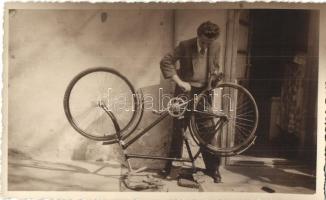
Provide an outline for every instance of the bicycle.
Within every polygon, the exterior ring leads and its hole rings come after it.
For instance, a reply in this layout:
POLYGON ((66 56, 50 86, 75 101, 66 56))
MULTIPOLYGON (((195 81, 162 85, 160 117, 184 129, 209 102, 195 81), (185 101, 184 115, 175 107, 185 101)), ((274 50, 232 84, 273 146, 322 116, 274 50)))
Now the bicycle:
MULTIPOLYGON (((196 144, 205 148, 212 153, 222 156, 233 156, 241 153, 253 145, 257 136, 255 135, 258 123, 259 116, 257 106, 255 100, 248 90, 238 84, 227 82, 222 82, 212 85, 213 81, 211 77, 207 88, 195 98, 186 99, 181 96, 173 97, 169 100, 167 106, 161 110, 153 110, 151 111, 159 116, 149 125, 135 134, 134 133, 142 118, 144 110, 144 97, 141 89, 137 93, 129 80, 115 69, 104 67, 96 67, 81 72, 73 78, 66 89, 63 102, 65 114, 72 127, 80 134, 92 140, 101 141, 106 145, 116 143, 118 143, 122 149, 130 172, 134 171, 130 164, 129 159, 134 158, 168 160, 183 162, 191 162, 194 168, 194 162, 199 156, 199 151, 193 156, 187 138, 184 138, 189 157, 188 159, 176 158, 137 154, 132 154, 125 151, 128 147, 161 121, 168 116, 181 118, 187 113, 190 115, 189 132, 196 144), (210 133, 222 135, 226 131, 229 143, 216 146, 205 141, 203 130, 200 126, 198 116, 203 117, 207 116, 213 126, 210 127, 210 133), (213 94, 216 102, 218 110, 206 109, 204 105, 207 94, 213 94), (116 108, 114 100, 118 99, 122 96, 125 100, 124 109, 116 108), (85 122, 89 117, 91 122, 85 122)), ((118 101, 119 106, 122 101, 118 101)))

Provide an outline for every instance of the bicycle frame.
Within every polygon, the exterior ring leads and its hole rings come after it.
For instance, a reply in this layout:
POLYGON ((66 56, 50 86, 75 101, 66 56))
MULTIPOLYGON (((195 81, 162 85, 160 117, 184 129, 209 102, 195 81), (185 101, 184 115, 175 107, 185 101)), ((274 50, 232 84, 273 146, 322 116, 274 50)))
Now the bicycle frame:
MULTIPOLYGON (((133 158, 149 159, 158 160, 174 161, 181 162, 191 162, 192 164, 193 169, 195 169, 195 165, 194 162, 198 157, 200 153, 199 149, 194 156, 190 148, 190 146, 187 138, 183 136, 183 139, 185 143, 189 158, 188 159, 171 157, 154 156, 142 154, 134 154, 128 153, 127 154, 126 149, 144 135, 156 125, 162 121, 168 116, 169 116, 169 112, 166 110, 158 114, 161 116, 159 117, 141 131, 136 134, 133 138, 126 142, 125 141, 128 137, 124 139, 123 140, 120 131, 121 129, 114 114, 107 108, 105 104, 101 104, 100 106, 108 115, 111 119, 114 125, 116 132, 116 141, 119 145, 122 148, 125 159, 127 162, 129 171, 133 170, 128 159, 133 158)), ((211 113, 208 114, 210 114, 220 118, 220 119, 224 119, 225 117, 224 115, 220 115, 211 113)), ((110 142, 103 142, 103 145, 110 144, 112 143, 110 142)), ((194 110, 188 110, 185 112, 197 112, 194 110)), ((192 98, 188 103, 194 100, 192 98)), ((219 124, 221 123, 216 123, 219 124)))
MULTIPOLYGON (((201 96, 197 100, 197 95, 191 96, 188 94, 181 94, 169 100, 166 108, 162 111, 152 110, 156 114, 161 115, 142 130, 138 131, 137 128, 143 116, 144 110, 144 101, 141 89, 139 97, 129 80, 114 69, 103 67, 98 67, 85 70, 81 72, 73 78, 66 89, 63 101, 65 114, 69 122, 76 131, 88 138, 97 141, 104 141, 104 145, 118 143, 120 146, 127 161, 131 158, 153 159, 192 162, 194 166, 194 160, 199 156, 199 150, 193 157, 187 138, 183 136, 187 149, 189 155, 189 159, 156 156, 137 154, 129 154, 125 151, 130 145, 136 141, 169 115, 173 117, 184 117, 188 119, 188 114, 190 114, 189 131, 196 144, 215 154, 222 156, 231 156, 239 154, 251 146, 254 142, 256 137, 255 132, 257 128, 259 115, 256 103, 250 92, 243 87, 234 83, 220 83, 222 76, 218 74, 212 74, 209 79, 205 89, 199 90, 201 96), (81 78, 95 72, 100 72, 119 77, 120 81, 126 84, 130 91, 135 94, 133 104, 137 112, 132 113, 132 117, 125 127, 122 128, 113 112, 108 109, 107 105, 101 98, 96 101, 96 107, 103 109, 105 114, 110 118, 116 133, 100 135, 94 135, 84 128, 80 122, 74 118, 79 116, 72 115, 71 106, 71 93, 76 84, 81 78), (229 145, 216 146, 202 138, 201 133, 215 134, 220 133, 224 135, 230 131, 230 138, 237 136, 237 143, 233 143, 229 145), (210 90, 216 88, 222 89, 212 93, 213 97, 217 94, 220 98, 216 101, 218 104, 216 108, 221 109, 211 112, 211 104, 208 110, 204 109, 206 99, 212 104, 212 98, 206 98, 206 95, 211 95, 210 90), (212 122, 207 121, 206 125, 210 126, 209 129, 203 128, 202 124, 205 117, 212 122), (238 101, 238 91, 242 96, 240 101, 238 101), (235 95, 233 103, 230 94, 235 95), (223 88, 228 88, 224 95, 223 88), (204 103, 200 100, 203 96, 204 103), (224 128, 223 128, 227 124, 231 125, 224 128), (241 101, 243 104, 236 104, 241 101), (186 95, 186 99, 182 98, 186 95), (213 122, 213 126, 209 125, 213 122), (130 137, 132 132, 133 137, 130 137), (247 109, 251 111, 244 111, 247 109), (229 112, 232 112, 231 116, 229 112)), ((94 106, 94 101, 91 105, 94 106)))

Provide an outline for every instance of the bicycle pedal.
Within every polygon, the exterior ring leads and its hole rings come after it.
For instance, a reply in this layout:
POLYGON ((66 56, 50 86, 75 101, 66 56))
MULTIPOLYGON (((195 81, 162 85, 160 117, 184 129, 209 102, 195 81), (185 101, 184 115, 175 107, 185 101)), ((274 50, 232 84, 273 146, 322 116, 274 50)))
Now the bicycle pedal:
POLYGON ((176 119, 183 119, 184 118, 183 114, 182 116, 180 116, 176 119))

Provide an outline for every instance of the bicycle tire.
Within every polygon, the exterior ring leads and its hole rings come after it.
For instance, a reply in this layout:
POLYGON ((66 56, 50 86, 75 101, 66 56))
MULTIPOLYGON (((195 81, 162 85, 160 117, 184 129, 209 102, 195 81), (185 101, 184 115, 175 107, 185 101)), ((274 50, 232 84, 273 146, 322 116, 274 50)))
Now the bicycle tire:
MULTIPOLYGON (((217 147, 204 140, 201 135, 200 131, 196 122, 195 112, 192 112, 190 116, 189 131, 195 142, 200 146, 210 152, 217 155, 229 157, 227 156, 233 156, 241 153, 250 147, 253 143, 256 137, 256 132, 258 124, 259 116, 257 105, 255 100, 251 94, 247 89, 240 85, 232 83, 225 83, 221 83, 217 85, 214 89, 219 89, 231 88, 236 91, 241 91, 250 102, 252 109, 253 114, 252 116, 254 121, 251 127, 250 133, 246 137, 243 142, 237 145, 233 146, 228 146, 228 144, 223 147, 217 147)), ((199 100, 197 101, 194 106, 195 109, 197 109, 199 100)), ((202 92, 199 96, 207 93, 207 90, 202 92)), ((238 127, 235 126, 234 130, 236 130, 238 127)), ((227 135, 231 134, 228 131, 227 135)), ((238 113, 235 110, 234 113, 238 113)), ((223 131, 222 129, 217 131, 223 131)), ((234 119, 236 124, 236 119, 234 119)), ((238 107, 238 105, 235 106, 238 107)), ((242 120, 244 119, 239 119, 242 120)))
POLYGON ((79 73, 72 79, 68 85, 64 95, 63 106, 64 104, 64 111, 70 125, 79 133, 89 139, 97 141, 106 141, 106 145, 107 144, 117 143, 117 132, 116 131, 112 133, 102 136, 93 135, 93 134, 86 131, 82 128, 80 126, 76 121, 73 116, 71 110, 70 102, 71 96, 72 91, 77 83, 81 81, 85 77, 93 73, 107 73, 111 74, 123 83, 129 88, 131 94, 133 94, 133 98, 134 100, 133 105, 135 108, 132 114, 130 119, 122 129, 118 132, 121 136, 122 140, 127 137, 135 130, 139 123, 141 119, 143 112, 143 102, 140 97, 140 94, 135 92, 134 88, 130 81, 124 76, 114 69, 106 67, 97 67, 93 68, 90 68, 79 73))

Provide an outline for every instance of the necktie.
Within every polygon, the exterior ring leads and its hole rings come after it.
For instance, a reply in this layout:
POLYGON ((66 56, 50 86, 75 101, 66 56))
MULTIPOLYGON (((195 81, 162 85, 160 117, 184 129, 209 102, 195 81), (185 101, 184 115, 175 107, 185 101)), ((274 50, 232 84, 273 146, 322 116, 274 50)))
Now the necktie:
POLYGON ((200 49, 200 54, 203 55, 205 54, 205 49, 203 48, 200 49))

